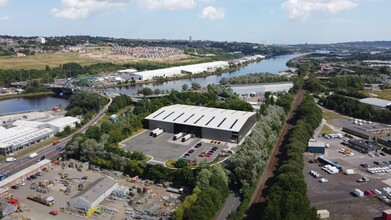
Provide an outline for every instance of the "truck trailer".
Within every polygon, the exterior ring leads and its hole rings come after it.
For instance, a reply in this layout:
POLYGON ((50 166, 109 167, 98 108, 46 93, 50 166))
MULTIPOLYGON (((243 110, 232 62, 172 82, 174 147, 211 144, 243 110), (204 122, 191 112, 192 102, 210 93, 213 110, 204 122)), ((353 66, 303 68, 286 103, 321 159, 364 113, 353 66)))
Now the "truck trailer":
POLYGON ((182 137, 182 142, 184 142, 191 138, 191 135, 189 134, 186 135, 182 137))
POLYGON ((32 195, 28 195, 27 198, 31 200, 45 205, 50 206, 54 205, 54 198, 51 196, 32 195))
POLYGON ((160 129, 156 131, 155 132, 153 135, 153 137, 156 137, 162 134, 164 132, 162 131, 164 130, 160 129))
POLYGON ((173 136, 173 140, 177 140, 184 136, 186 134, 181 132, 173 136))
POLYGON ((161 128, 157 128, 155 129, 150 132, 150 136, 152 136, 161 128))

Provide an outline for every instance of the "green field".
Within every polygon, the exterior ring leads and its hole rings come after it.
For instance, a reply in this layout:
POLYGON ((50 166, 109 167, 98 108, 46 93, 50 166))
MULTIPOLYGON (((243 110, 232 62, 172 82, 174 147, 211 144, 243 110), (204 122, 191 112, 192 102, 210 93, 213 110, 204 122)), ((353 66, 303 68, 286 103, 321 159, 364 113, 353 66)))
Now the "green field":
POLYGON ((334 119, 343 119, 343 117, 342 116, 337 114, 330 111, 328 111, 322 110, 322 113, 323 117, 326 121, 330 121, 334 119))
POLYGON ((321 132, 319 133, 323 134, 327 134, 334 133, 336 132, 330 128, 330 127, 325 124, 322 128, 321 132))
POLYGON ((211 61, 210 59, 206 58, 195 57, 175 58, 167 58, 167 60, 151 60, 141 59, 125 58, 121 55, 109 54, 107 56, 99 57, 90 57, 74 52, 68 52, 70 53, 42 54, 38 54, 30 56, 20 57, 4 56, 0 56, 0 69, 45 69, 46 65, 52 68, 58 67, 62 64, 73 62, 79 63, 79 64, 84 66, 98 63, 102 63, 113 62, 118 64, 127 63, 143 62, 144 61, 162 63, 172 64, 177 63, 177 64, 186 63, 195 63, 211 61))
POLYGON ((47 65, 52 68, 57 67, 61 64, 72 62, 76 62, 82 65, 88 65, 101 62, 105 62, 104 60, 92 59, 87 57, 83 57, 76 53, 64 53, 62 54, 39 54, 32 56, 20 57, 16 57, 4 56, 0 57, 0 65, 1 69, 44 69, 47 65))
POLYGON ((382 90, 366 90, 362 92, 367 95, 369 96, 367 97, 373 97, 370 94, 370 93, 378 95, 377 99, 378 98, 389 100, 391 100, 391 89, 386 89, 382 90))

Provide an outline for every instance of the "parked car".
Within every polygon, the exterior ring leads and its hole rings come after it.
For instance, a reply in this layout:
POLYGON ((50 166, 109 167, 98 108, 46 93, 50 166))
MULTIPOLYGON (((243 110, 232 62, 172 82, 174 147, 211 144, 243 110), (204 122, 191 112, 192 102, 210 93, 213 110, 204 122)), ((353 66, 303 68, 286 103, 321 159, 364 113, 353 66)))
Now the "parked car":
POLYGON ((16 190, 19 189, 19 186, 15 185, 11 186, 11 190, 12 189, 16 190))
POLYGON ((382 152, 378 154, 382 155, 380 156, 386 156, 386 154, 382 152))
POLYGON ((381 164, 377 161, 372 162, 377 165, 379 165, 381 164))
POLYGON ((328 182, 328 180, 324 178, 322 178, 318 180, 320 181, 318 182, 324 183, 328 182))
POLYGON ((58 210, 53 210, 48 213, 54 216, 58 215, 58 210))

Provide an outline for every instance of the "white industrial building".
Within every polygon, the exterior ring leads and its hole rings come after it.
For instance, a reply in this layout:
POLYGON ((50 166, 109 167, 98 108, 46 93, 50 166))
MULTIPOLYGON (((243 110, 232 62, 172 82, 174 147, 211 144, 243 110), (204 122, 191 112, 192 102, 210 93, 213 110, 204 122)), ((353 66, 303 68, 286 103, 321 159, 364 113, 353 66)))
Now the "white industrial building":
POLYGON ((105 177, 98 179, 92 183, 89 187, 77 194, 72 198, 68 201, 67 205, 70 207, 84 210, 86 212, 95 207, 111 194, 117 187, 118 189, 118 185, 116 181, 110 177, 105 177))
POLYGON ((76 125, 76 123, 80 123, 80 119, 72 117, 62 117, 46 122, 19 120, 14 121, 11 125, 7 128, 0 126, 0 155, 6 156, 10 154, 25 148, 42 141, 53 137, 57 133, 63 131, 65 127, 69 126, 70 128, 74 128, 76 125))
POLYGON ((41 129, 32 127, 27 127, 17 126, 19 127, 14 127, 7 129, 0 127, 0 154, 5 156, 16 151, 23 149, 31 145, 39 142, 46 139, 53 137, 55 133, 52 129, 46 128, 41 129))
POLYGON ((134 80, 139 81, 150 80, 154 78, 155 77, 170 77, 183 74, 194 74, 201 73, 207 71, 213 71, 218 68, 225 68, 229 66, 229 63, 225 61, 218 61, 214 62, 205 63, 190 65, 174 67, 162 69, 152 70, 127 74, 121 74, 121 78, 125 79, 126 80, 134 80))
POLYGON ((65 127, 69 126, 70 128, 74 128, 76 127, 76 123, 80 123, 80 119, 74 117, 66 116, 68 117, 64 117, 58 118, 48 122, 45 122, 46 126, 52 129, 56 132, 61 132, 63 131, 65 127))
POLYGON ((362 103, 367 104, 379 109, 383 109, 389 107, 387 106, 391 106, 391 101, 377 98, 366 98, 358 100, 362 103))
POLYGON ((173 133, 177 133, 182 132, 195 135, 197 137, 228 142, 239 143, 245 136, 251 128, 256 122, 256 113, 252 112, 240 111, 205 107, 184 105, 178 105, 180 104, 163 107, 146 117, 144 122, 146 127, 151 130, 158 128, 162 128, 164 132, 173 133))

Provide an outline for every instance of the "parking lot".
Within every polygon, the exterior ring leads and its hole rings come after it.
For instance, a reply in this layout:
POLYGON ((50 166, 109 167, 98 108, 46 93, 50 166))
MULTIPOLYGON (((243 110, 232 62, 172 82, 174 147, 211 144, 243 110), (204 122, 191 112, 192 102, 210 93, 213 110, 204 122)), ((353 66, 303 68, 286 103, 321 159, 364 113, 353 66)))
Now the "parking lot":
POLYGON ((304 164, 305 162, 304 174, 307 185, 307 190, 308 196, 312 204, 316 205, 346 200, 353 199, 351 193, 353 189, 358 188, 363 191, 377 189, 385 187, 390 183, 391 173, 378 173, 372 174, 359 164, 367 164, 371 167, 384 167, 389 165, 382 162, 391 160, 391 155, 381 156, 382 155, 370 157, 366 154, 361 153, 342 144, 343 139, 336 138, 332 139, 328 139, 321 137, 316 139, 329 145, 324 156, 334 162, 336 162, 342 166, 343 170, 349 169, 353 169, 357 172, 356 174, 346 175, 341 172, 337 174, 329 174, 325 171, 321 169, 321 164, 317 163, 309 163, 309 161, 315 159, 314 154, 306 154, 304 164), (319 178, 315 178, 308 173, 312 170, 316 171, 329 181, 326 183, 319 182, 319 178), (352 157, 345 154, 338 152, 342 149, 348 149, 353 153, 352 157), (358 183, 357 180, 364 176, 370 179, 368 182, 358 183), (379 165, 374 164, 375 160, 379 165))
POLYGON ((191 160, 196 160, 198 163, 203 162, 207 163, 211 162, 216 159, 222 150, 226 150, 227 147, 224 144, 217 141, 205 140, 198 138, 191 138, 183 143, 181 140, 174 141, 173 138, 174 135, 169 133, 164 133, 156 137, 149 136, 151 131, 147 130, 121 143, 124 145, 124 149, 131 151, 141 151, 148 155, 152 156, 153 158, 152 162, 164 163, 169 160, 176 160, 181 157, 191 160), (198 143, 201 143, 201 146, 197 146, 198 143))

